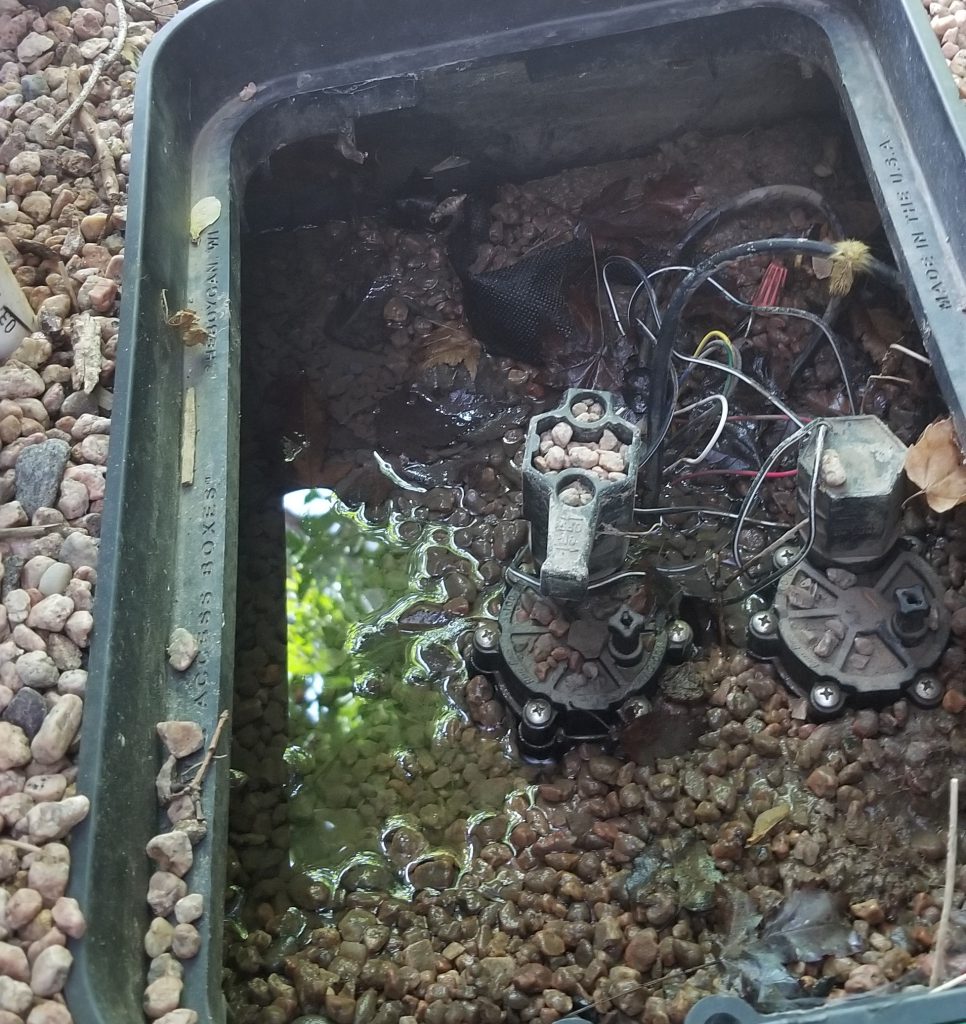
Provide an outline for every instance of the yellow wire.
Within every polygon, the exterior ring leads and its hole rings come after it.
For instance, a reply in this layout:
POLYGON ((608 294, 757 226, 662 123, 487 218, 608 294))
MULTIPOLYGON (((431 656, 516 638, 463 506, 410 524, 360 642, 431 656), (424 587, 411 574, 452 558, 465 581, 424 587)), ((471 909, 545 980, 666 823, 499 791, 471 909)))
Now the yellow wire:
POLYGON ((713 340, 717 340, 723 343, 730 351, 734 360, 734 346, 729 336, 722 331, 718 330, 711 330, 700 341, 694 353, 695 357, 699 356, 707 344, 713 340))

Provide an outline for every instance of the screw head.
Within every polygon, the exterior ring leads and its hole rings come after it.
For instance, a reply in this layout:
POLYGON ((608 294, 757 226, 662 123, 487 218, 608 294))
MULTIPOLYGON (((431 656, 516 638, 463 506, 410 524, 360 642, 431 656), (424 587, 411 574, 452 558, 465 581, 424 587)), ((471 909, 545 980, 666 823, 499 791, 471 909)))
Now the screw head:
POLYGON ((538 727, 547 725, 551 720, 553 716, 553 710, 549 701, 543 698, 537 698, 527 701, 522 710, 523 717, 527 724, 531 726, 538 727))
POLYGON ((480 625, 475 631, 473 637, 474 646, 481 651, 493 651, 499 646, 499 633, 494 627, 487 625, 480 625))
POLYGON ((776 550, 773 556, 773 562, 776 568, 783 569, 789 568, 796 560, 799 556, 800 552, 799 548, 793 545, 783 545, 776 550))
POLYGON ((817 710, 828 713, 836 711, 844 702, 844 695, 839 685, 830 680, 825 680, 814 685, 810 692, 810 701, 817 710))
POLYGON ((675 646, 685 646, 691 642, 693 634, 691 627, 685 620, 677 619, 671 622, 668 627, 668 639, 669 643, 675 646))
POLYGON ((936 707, 942 699, 944 693, 943 686, 936 677, 929 675, 921 675, 916 679, 910 692, 910 697, 917 703, 925 707, 936 707))
POLYGON ((777 632, 778 626, 778 622, 777 617, 773 611, 769 610, 761 610, 753 614, 749 620, 749 627, 751 632, 758 637, 771 637, 777 632))
POLYGON ((645 697, 639 696, 630 699, 624 704, 621 710, 621 715, 627 722, 651 713, 652 708, 651 702, 645 697))

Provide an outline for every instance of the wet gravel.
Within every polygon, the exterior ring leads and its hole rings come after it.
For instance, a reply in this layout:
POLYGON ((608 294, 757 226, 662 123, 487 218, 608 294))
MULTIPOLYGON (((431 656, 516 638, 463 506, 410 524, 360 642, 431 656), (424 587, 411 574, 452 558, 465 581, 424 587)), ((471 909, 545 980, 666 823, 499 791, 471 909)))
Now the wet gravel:
POLYGON ((966 99, 966 5, 960 0, 951 0, 947 3, 923 0, 923 5, 929 14, 931 27, 941 47, 941 51, 952 74, 961 98, 966 99))
MULTIPOLYGON (((938 671, 948 690, 942 709, 926 713, 901 702, 817 726, 772 670, 704 632, 695 661, 665 677, 649 714, 605 748, 581 745, 556 765, 525 765, 515 754, 506 716, 490 681, 461 669, 474 617, 496 613, 502 567, 525 540, 518 463, 528 414, 553 404, 559 394, 533 371, 492 357, 425 359, 435 320, 464 335, 458 285, 440 257, 444 238, 365 221, 251 241, 268 273, 252 283, 247 318, 269 351, 279 345, 278 328, 257 313, 269 296, 288 295, 294 305, 323 276, 324 288, 344 297, 348 280, 358 274, 351 310, 315 303, 300 330, 286 324, 285 341, 307 368, 291 392, 292 379, 247 378, 254 474, 264 485, 253 524, 239 637, 242 672, 232 761, 244 774, 233 796, 226 992, 236 1020, 264 1024, 320 1014, 342 1024, 555 1020, 590 1004, 608 1021, 680 1022, 701 995, 752 986, 728 964, 734 902, 742 893, 766 920, 796 892, 817 885, 841 898, 838 921, 851 932, 847 951, 787 964, 801 994, 836 999, 881 988, 921 983, 928 973, 942 893, 945 783, 964 766, 962 647, 966 618, 960 514, 939 522, 909 509, 905 529, 921 539, 942 577, 956 637, 938 671), (282 631, 265 646, 252 633, 280 620, 284 599, 275 505, 282 490, 314 483, 332 487, 373 530, 401 537, 420 552, 416 582, 437 591, 397 609, 388 631, 439 657, 436 670, 408 681, 445 694, 437 728, 408 739, 380 726, 325 754, 300 717, 313 701, 297 686, 287 699, 282 631), (439 410, 468 389, 492 409, 512 410, 495 440, 483 424, 443 437, 416 410, 404 436, 380 426, 403 407, 388 400, 399 389, 426 394, 439 410), (347 329, 366 316, 391 339, 390 359, 346 358, 347 329), (283 457, 260 446, 259 417, 287 424, 290 442, 283 457), (343 823, 343 848, 313 839, 323 822, 343 823), (373 446, 387 454, 390 473, 373 463, 373 446), (385 290, 365 299, 372 279, 385 290)), ((479 262, 513 262, 525 241, 570 228, 582 203, 616 177, 664 173, 668 154, 502 189, 479 262)), ((813 125, 763 135, 784 180, 821 186, 857 218, 868 217, 868 200, 848 152, 813 125), (816 151, 836 166, 834 183, 814 160, 816 151)), ((725 180, 696 183, 708 203, 749 185, 754 147, 728 137, 682 141, 670 160, 718 149, 725 180)), ((912 389, 869 386, 868 402, 908 442, 922 428, 924 376, 911 366, 912 389)), ((808 337, 802 325, 776 317, 754 320, 747 346, 769 357, 779 382, 808 337)), ((566 642, 570 624, 532 599, 519 613, 548 627, 543 669, 593 666, 566 642)), ((843 408, 836 365, 823 352, 799 385, 798 399, 818 412, 843 408)), ((804 273, 790 277, 788 301, 821 303, 821 285, 804 273)), ((767 515, 792 515, 794 487, 778 481, 766 501, 767 515)), ((767 213, 767 231, 803 228, 802 211, 767 213)), ((736 272, 734 287, 753 290, 767 264, 751 261, 736 272)), ((849 327, 870 353, 881 338, 858 316, 849 327)), ((715 501, 718 484, 684 484, 687 500, 715 501)), ((540 458, 573 442, 549 430, 540 458)), ((723 228, 722 240, 736 240, 751 229, 746 220, 723 228)), ((696 323, 721 310, 695 311, 696 323)))

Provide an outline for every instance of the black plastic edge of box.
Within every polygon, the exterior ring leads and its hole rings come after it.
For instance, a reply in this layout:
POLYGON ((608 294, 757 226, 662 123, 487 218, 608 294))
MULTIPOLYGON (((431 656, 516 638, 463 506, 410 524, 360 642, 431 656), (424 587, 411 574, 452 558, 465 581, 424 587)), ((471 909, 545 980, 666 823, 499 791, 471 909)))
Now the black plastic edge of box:
MULTIPOLYGON (((387 0, 338 0, 323 7, 308 0, 201 0, 163 29, 141 63, 136 99, 120 346, 93 642, 82 739, 79 789, 91 798, 91 815, 73 834, 71 889, 89 918, 88 935, 78 943, 67 995, 77 1024, 110 1024, 140 1019, 146 964, 141 939, 149 916, 144 902, 150 871, 143 844, 164 826, 154 796, 154 778, 161 761, 154 725, 165 718, 193 718, 210 736, 221 709, 231 706, 237 487, 238 384, 238 216, 233 188, 245 174, 231 163, 235 138, 254 112, 291 97, 371 80, 402 79, 423 69, 750 10, 805 18, 827 42, 825 69, 839 89, 943 390, 961 428, 966 397, 966 366, 959 356, 966 296, 961 267, 966 251, 966 117, 919 0, 807 0, 759 6, 751 0, 639 0, 637 4, 600 3, 590 11, 580 0, 502 0, 459 10, 440 0, 402 10, 387 0), (185 349, 162 315, 162 290, 170 308, 195 308, 210 333, 203 351, 185 349), (200 658, 185 674, 167 665, 165 645, 173 627, 185 626, 203 642, 200 658), (193 247, 186 232, 192 203, 211 194, 221 201, 221 215, 193 247), (186 409, 196 412, 193 482, 183 485, 186 409), (260 88, 247 104, 237 94, 251 80, 260 88), (375 40, 372 25, 385 26, 385 41, 375 40)), ((211 833, 197 849, 188 884, 205 897, 202 952, 186 966, 183 1004, 198 1011, 201 1022, 221 1022, 221 896, 224 888, 228 761, 220 759, 206 782, 203 801, 211 833)), ((767 1017, 775 1021, 898 1024, 950 1024, 966 1015, 966 1000, 954 992, 931 996, 911 993, 767 1017)), ((739 1000, 715 996, 694 1006, 687 1024, 742 1024, 760 1017, 739 1000)), ((809 45, 793 36, 778 48, 809 45)))

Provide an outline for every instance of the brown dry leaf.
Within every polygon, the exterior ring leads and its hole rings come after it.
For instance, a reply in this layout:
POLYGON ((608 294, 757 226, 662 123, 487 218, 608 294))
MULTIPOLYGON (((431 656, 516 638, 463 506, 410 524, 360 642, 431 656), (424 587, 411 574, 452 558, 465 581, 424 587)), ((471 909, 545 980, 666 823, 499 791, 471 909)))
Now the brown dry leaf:
POLYGON ((947 417, 936 421, 928 426, 915 444, 908 449, 904 466, 907 477, 920 488, 930 508, 937 512, 945 512, 966 501, 966 468, 963 464, 963 454, 953 426, 952 419, 947 417))
POLYGON ((179 329, 182 340, 185 345, 192 346, 205 343, 209 335, 201 324, 197 313, 188 309, 183 309, 175 312, 166 321, 168 325, 179 329))
POLYGON ((782 802, 758 815, 754 823, 753 830, 745 845, 754 845, 762 840, 781 822, 790 814, 790 806, 786 803, 782 802))
POLYGON ((428 336, 419 354, 419 367, 424 370, 443 365, 454 367, 462 365, 466 368, 472 379, 476 377, 481 351, 479 343, 466 329, 443 326, 437 329, 428 336))

